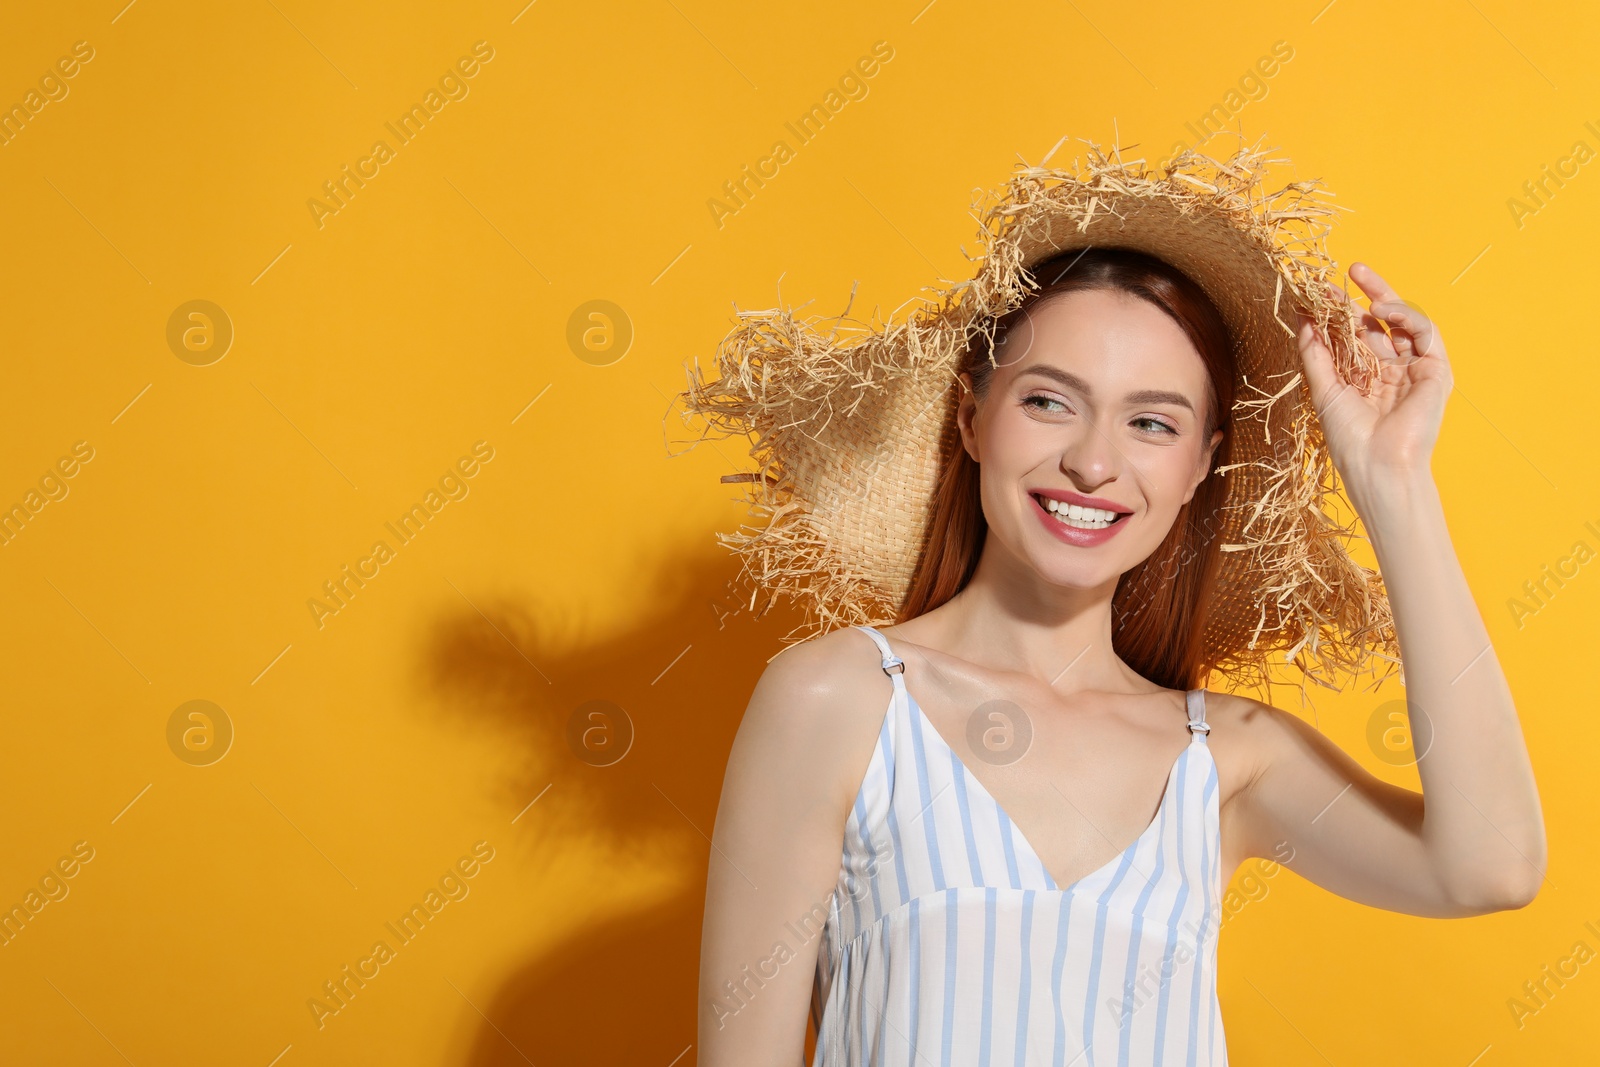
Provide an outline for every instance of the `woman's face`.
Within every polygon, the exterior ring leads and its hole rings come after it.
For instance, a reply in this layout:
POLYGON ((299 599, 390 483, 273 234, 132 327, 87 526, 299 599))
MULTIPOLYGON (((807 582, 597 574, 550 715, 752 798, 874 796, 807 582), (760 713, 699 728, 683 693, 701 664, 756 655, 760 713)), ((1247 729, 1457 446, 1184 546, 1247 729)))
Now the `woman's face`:
POLYGON ((1221 430, 1202 442, 1209 378, 1201 357, 1177 322, 1146 300, 1115 290, 1079 290, 1037 303, 997 346, 988 392, 981 402, 975 401, 969 376, 957 416, 965 448, 980 467, 981 502, 993 545, 1051 585, 1093 588, 1112 582, 1155 551, 1208 471, 1221 430), (1068 502, 1095 508, 1075 519, 1067 510, 1068 502), (1052 514, 1048 497, 1060 502, 1061 511, 1052 514), (1117 514, 1108 526, 1105 511, 1117 514))

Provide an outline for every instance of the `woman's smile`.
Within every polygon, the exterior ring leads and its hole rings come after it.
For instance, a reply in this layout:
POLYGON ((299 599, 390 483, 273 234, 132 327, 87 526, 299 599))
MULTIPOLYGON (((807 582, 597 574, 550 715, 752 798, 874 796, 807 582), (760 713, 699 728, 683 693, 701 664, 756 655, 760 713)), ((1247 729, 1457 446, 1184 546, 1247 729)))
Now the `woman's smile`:
POLYGON ((1036 492, 1028 493, 1033 510, 1050 533, 1063 542, 1082 547, 1091 547, 1108 541, 1126 525, 1123 520, 1131 513, 1091 507, 1087 508, 1036 492))

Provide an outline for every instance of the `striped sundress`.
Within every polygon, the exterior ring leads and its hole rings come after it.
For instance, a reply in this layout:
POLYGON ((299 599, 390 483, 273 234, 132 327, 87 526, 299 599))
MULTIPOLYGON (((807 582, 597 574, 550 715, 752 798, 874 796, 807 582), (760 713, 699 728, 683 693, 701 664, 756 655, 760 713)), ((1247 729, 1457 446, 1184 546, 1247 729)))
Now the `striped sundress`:
POLYGON ((928 720, 904 686, 904 664, 877 630, 861 625, 877 644, 894 688, 872 759, 845 828, 840 876, 822 929, 811 1011, 818 1038, 812 1067, 859 1065, 1018 1067, 1024 1065, 1224 1067, 1226 1048, 1216 989, 1216 956, 1221 887, 1217 769, 1207 744, 1203 688, 1186 694, 1192 740, 1174 762, 1154 821, 1120 856, 1064 889, 1057 886, 1029 842, 928 720))

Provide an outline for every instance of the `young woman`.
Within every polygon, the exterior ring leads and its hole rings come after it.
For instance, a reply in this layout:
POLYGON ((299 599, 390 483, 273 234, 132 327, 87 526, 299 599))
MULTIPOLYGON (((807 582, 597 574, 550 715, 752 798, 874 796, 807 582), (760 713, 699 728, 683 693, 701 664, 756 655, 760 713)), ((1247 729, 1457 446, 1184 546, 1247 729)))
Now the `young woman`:
POLYGON ((1539 800, 1511 695, 1453 551, 1429 463, 1453 377, 1439 331, 1364 263, 1349 271, 1372 305, 1353 309, 1363 341, 1383 359, 1382 383, 1364 396, 1336 373, 1329 342, 1302 316, 1297 344, 1330 454, 1377 555, 1401 644, 1423 793, 1382 783, 1303 720, 1246 696, 1204 691, 1198 646, 1218 557, 1214 538, 1130 591, 1122 578, 1221 503, 1237 371, 1222 316, 1193 279, 1138 251, 1094 249, 1061 256, 1035 271, 1047 282, 998 324, 993 351, 976 342, 961 363, 957 448, 933 504, 933 556, 922 560, 896 626, 842 628, 784 651, 759 679, 731 752, 715 826, 703 937, 699 1063, 704 1067, 793 1064, 804 1049, 808 1007, 817 1031, 816 1064, 1225 1064, 1215 973, 1218 899, 1234 869, 1251 856, 1281 862, 1329 891, 1375 907, 1422 916, 1457 917, 1526 906, 1544 878, 1545 842, 1539 800), (1165 604, 1160 625, 1124 630, 1129 595, 1165 604))

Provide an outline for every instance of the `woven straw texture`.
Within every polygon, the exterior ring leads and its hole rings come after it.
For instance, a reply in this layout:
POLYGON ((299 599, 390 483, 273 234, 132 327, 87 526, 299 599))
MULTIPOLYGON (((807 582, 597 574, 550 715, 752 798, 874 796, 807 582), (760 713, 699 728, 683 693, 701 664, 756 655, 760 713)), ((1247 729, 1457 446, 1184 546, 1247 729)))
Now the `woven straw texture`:
POLYGON ((1214 301, 1234 336, 1239 373, 1220 537, 1223 555, 1204 639, 1206 663, 1228 689, 1269 687, 1269 656, 1299 667, 1298 683, 1340 688, 1351 678, 1399 668, 1398 647, 1382 578, 1347 554, 1356 523, 1336 524, 1326 509, 1343 498, 1305 383, 1293 327, 1295 308, 1305 311, 1334 343, 1336 367, 1361 392, 1378 376, 1377 358, 1358 338, 1350 308, 1327 290, 1336 268, 1323 243, 1336 210, 1318 181, 1292 181, 1266 192, 1273 160, 1256 144, 1221 162, 1191 150, 1153 169, 1086 141, 1088 157, 1058 168, 1019 164, 1008 182, 973 205, 983 246, 971 279, 937 290, 902 321, 872 326, 843 317, 797 319, 792 308, 742 312, 717 349, 715 381, 688 367, 688 388, 674 400, 685 420, 701 419, 701 436, 750 435, 756 470, 721 480, 750 482, 750 514, 760 522, 717 537, 741 557, 753 608, 766 593, 762 614, 783 594, 798 600, 806 621, 783 639, 788 644, 847 624, 894 624, 921 551, 941 453, 954 440, 958 363, 969 343, 992 344, 994 322, 1039 284, 1026 269, 1053 254, 1089 246, 1134 248, 1157 256, 1190 275, 1214 301))

